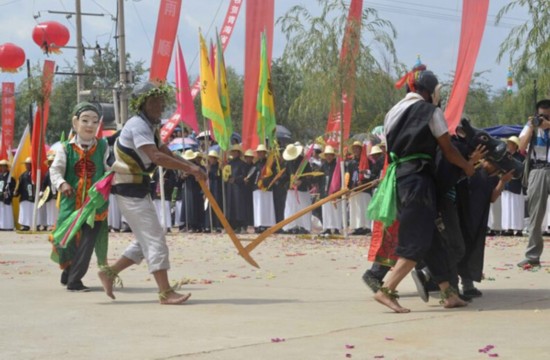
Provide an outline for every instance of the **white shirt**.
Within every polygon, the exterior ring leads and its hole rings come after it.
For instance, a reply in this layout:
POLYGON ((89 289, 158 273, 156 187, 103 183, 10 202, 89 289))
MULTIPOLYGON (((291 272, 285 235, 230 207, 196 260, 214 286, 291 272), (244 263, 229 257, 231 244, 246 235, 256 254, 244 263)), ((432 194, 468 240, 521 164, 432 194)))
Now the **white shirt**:
POLYGON ((122 130, 118 140, 121 145, 127 148, 134 150, 138 155, 146 168, 150 166, 152 162, 146 154, 139 148, 145 145, 155 145, 154 128, 150 122, 138 116, 134 116, 127 121, 122 130))
MULTIPOLYGON (((66 170, 66 164, 67 160, 64 146, 59 146, 56 151, 55 157, 53 162, 49 169, 50 173, 50 178, 52 185, 55 189, 59 190, 60 186, 66 181, 64 177, 66 170)), ((81 140, 79 136, 74 136, 69 142, 69 144, 76 144, 79 148, 84 149, 82 145, 89 147, 93 146, 97 142, 95 138, 88 142, 81 140)), ((105 146, 105 153, 103 158, 103 162, 106 170, 110 168, 107 164, 107 160, 109 156, 109 150, 108 146, 105 146)))
MULTIPOLYGON (((407 109, 418 101, 424 101, 423 97, 419 94, 410 92, 403 99, 394 106, 390 110, 386 115, 384 122, 384 132, 386 136, 395 125, 407 109)), ((432 117, 429 121, 429 127, 434 137, 438 138, 448 132, 448 127, 443 113, 441 109, 437 107, 434 112, 432 117)))
MULTIPOLYGON (((540 129, 541 128, 532 129, 534 130, 532 136, 536 136, 534 145, 533 150, 531 153, 531 159, 539 161, 543 161, 550 162, 550 146, 547 146, 545 142, 545 137, 544 130, 540 129)), ((520 134, 519 138, 526 137, 529 130, 529 124, 525 125, 520 134)), ((531 143, 528 144, 531 146, 531 143)))

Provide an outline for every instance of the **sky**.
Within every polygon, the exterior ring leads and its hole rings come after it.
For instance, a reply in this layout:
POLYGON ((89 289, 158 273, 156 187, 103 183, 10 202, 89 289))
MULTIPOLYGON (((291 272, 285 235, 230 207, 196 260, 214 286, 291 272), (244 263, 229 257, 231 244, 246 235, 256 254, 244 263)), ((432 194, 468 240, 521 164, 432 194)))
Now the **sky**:
MULTIPOLYGON (((419 54, 423 62, 443 80, 448 79, 455 69, 459 43, 462 0, 377 0, 365 1, 363 6, 374 7, 381 18, 391 21, 397 30, 397 37, 394 41, 399 60, 412 68, 419 54)), ((72 12, 75 7, 75 0, 0 0, 0 44, 11 42, 23 48, 28 59, 34 64, 48 58, 54 60, 62 71, 66 61, 75 63, 75 49, 65 49, 61 55, 46 56, 32 40, 32 29, 41 21, 55 20, 67 26, 72 36, 68 45, 74 46, 76 29, 74 17, 68 18, 64 15, 49 13, 48 10, 72 12)), ((230 0, 183 0, 178 33, 190 77, 198 75, 198 32, 199 26, 206 38, 213 38, 216 26, 220 29, 230 0)), ((506 17, 498 27, 494 25, 495 14, 509 1, 501 0, 491 0, 488 19, 476 65, 475 72, 486 71, 483 78, 495 90, 506 87, 509 62, 498 64, 496 60, 500 45, 514 26, 521 24, 527 20, 526 12, 521 9, 516 9, 506 17)), ((159 6, 159 0, 125 0, 126 48, 133 61, 143 60, 147 68, 150 64, 159 6)), ((83 13, 104 14, 104 16, 82 16, 83 41, 85 46, 95 46, 96 42, 102 45, 109 41, 114 48, 116 0, 81 0, 83 13)), ((245 9, 243 5, 234 31, 225 53, 226 64, 234 68, 240 73, 244 73, 245 9)), ((313 11, 319 6, 317 0, 275 0, 275 20, 282 16, 294 5, 304 5, 313 11)), ((273 58, 281 57, 286 40, 276 24, 273 46, 273 58)), ((27 74, 22 69, 18 74, 0 73, 0 81, 14 81, 17 86, 27 74)), ((174 61, 167 77, 172 81, 174 77, 174 61)))

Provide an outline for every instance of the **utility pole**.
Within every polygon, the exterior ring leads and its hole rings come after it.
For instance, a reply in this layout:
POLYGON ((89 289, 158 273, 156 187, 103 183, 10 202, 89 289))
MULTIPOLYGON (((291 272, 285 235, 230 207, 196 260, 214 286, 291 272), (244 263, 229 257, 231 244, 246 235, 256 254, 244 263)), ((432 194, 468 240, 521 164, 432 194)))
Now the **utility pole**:
POLYGON ((120 128, 128 118, 128 108, 127 79, 126 61, 125 38, 124 8, 124 0, 117 0, 118 12, 117 27, 118 25, 118 39, 117 37, 119 56, 119 105, 119 116, 117 126, 120 128))
POLYGON ((82 32, 81 4, 81 0, 75 0, 76 24, 76 34, 77 40, 76 48, 77 56, 76 54, 77 62, 77 98, 77 103, 80 103, 81 99, 81 91, 84 89, 83 78, 82 74, 84 69, 83 53, 82 32))

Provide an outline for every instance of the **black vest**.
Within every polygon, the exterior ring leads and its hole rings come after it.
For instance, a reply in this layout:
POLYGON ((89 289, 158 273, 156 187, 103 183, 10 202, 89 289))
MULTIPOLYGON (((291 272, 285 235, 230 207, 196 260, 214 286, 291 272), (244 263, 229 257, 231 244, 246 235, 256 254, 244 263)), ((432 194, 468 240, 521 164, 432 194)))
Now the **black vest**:
POLYGON ((386 137, 388 148, 388 153, 393 152, 399 158, 418 153, 426 154, 432 157, 431 161, 423 159, 409 161, 398 166, 396 174, 398 178, 409 174, 416 173, 425 170, 434 171, 434 162, 436 151, 438 144, 429 127, 429 123, 436 108, 434 105, 424 101, 418 101, 407 108, 401 117, 386 137))

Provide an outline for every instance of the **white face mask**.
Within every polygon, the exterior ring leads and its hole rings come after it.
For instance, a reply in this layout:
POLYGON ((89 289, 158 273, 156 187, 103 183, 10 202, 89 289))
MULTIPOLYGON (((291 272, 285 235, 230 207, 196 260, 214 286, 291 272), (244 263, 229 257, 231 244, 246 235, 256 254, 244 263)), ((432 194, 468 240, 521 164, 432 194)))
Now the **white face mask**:
POLYGON ((443 85, 439 84, 435 87, 434 91, 431 96, 432 96, 432 103, 437 106, 439 105, 441 98, 441 90, 442 86, 443 85))

